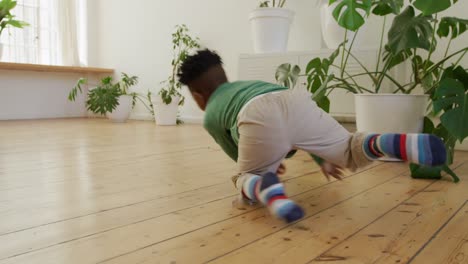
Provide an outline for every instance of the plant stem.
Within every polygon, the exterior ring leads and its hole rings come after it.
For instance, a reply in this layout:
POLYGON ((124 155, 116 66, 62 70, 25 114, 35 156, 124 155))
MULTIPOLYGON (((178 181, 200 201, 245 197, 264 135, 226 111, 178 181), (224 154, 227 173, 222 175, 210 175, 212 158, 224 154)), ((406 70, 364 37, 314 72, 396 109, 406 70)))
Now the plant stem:
MULTIPOLYGON (((345 69, 348 62, 351 52, 353 46, 357 36, 359 32, 359 30, 355 32, 354 36, 350 45, 349 50, 346 49, 346 45, 344 46, 344 50, 347 51, 347 54, 344 65, 344 67, 345 69)), ((355 58, 354 55, 353 57, 355 58)))
POLYGON ((140 97, 140 95, 137 95, 136 98, 144 105, 147 110, 154 114, 154 109, 150 108, 140 97))
POLYGON ((390 68, 391 60, 388 60, 385 65, 382 71, 383 74, 382 74, 378 80, 375 90, 376 94, 377 93, 380 91, 382 83, 386 74, 386 73, 390 68))
POLYGON ((432 73, 432 71, 433 71, 438 68, 446 62, 455 56, 463 52, 462 56, 459 58, 455 65, 459 63, 461 61, 468 51, 468 47, 466 47, 453 53, 436 64, 435 64, 430 67, 429 68, 425 74, 422 79, 424 79, 428 75, 432 73))
MULTIPOLYGON (((347 72, 345 71, 347 70, 342 69, 343 72, 347 74, 352 81, 358 88, 359 92, 362 93, 362 91, 363 90, 359 89, 359 85, 358 84, 351 75, 347 72)), ((346 82, 346 78, 345 80, 343 76, 340 80, 340 78, 334 78, 342 82, 346 82)), ((339 68, 339 67, 335 65, 331 65, 334 67, 339 68)))
POLYGON ((446 49, 444 56, 444 58, 447 57, 448 53, 450 49, 451 45, 453 39, 451 37, 450 39, 446 49))
POLYGON ((454 66, 458 65, 463 58, 466 54, 468 51, 468 49, 465 50, 465 51, 461 56, 456 62, 454 65, 454 66))
POLYGON ((342 55, 341 66, 342 72, 341 70, 341 75, 342 79, 344 75, 344 69, 345 69, 344 65, 345 51, 345 46, 347 42, 347 34, 348 30, 346 28, 345 32, 343 48, 342 55))
POLYGON ((366 73, 367 74, 368 74, 370 79, 371 79, 375 86, 377 83, 377 78, 376 80, 373 76, 360 60, 349 51, 346 50, 351 57, 361 66, 366 73))
MULTIPOLYGON (((366 72, 368 73, 363 73, 351 75, 348 74, 349 77, 344 78, 343 80, 352 79, 352 78, 367 75, 377 74, 381 74, 383 75, 396 85, 398 89, 394 90, 396 91, 400 91, 404 93, 407 93, 407 89, 406 91, 405 87, 411 85, 411 84, 402 85, 391 76, 385 73, 381 72, 366 72)), ((335 65, 333 65, 331 66, 337 67, 339 67, 335 65)))
POLYGON ((382 51, 383 46, 384 34, 386 33, 384 33, 386 26, 386 16, 384 16, 384 19, 382 29, 380 41, 380 43, 378 55, 376 70, 377 73, 379 70, 380 63, 382 51))
POLYGON ((436 33, 437 17, 437 13, 435 16, 433 27, 433 34, 429 51, 428 57, 425 63, 423 70, 426 71, 433 53, 434 53, 435 49, 434 46, 436 38, 436 33))

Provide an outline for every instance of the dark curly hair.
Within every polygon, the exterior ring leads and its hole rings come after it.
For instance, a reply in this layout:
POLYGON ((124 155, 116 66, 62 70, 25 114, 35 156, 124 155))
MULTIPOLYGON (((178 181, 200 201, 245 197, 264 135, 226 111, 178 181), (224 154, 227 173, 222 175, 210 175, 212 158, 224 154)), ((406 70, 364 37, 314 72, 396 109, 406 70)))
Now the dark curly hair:
POLYGON ((204 49, 199 51, 195 54, 187 57, 179 69, 178 74, 179 81, 183 84, 187 85, 191 82, 197 79, 204 73, 210 69, 210 68, 215 66, 219 66, 223 64, 221 57, 215 52, 208 49, 204 49))

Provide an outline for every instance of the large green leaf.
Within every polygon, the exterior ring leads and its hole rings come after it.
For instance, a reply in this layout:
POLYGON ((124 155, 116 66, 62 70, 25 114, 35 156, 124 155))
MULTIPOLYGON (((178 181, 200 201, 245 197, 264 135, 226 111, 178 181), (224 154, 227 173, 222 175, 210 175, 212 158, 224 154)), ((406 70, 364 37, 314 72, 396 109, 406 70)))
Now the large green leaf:
POLYGON ((439 37, 447 37, 451 34, 451 39, 454 39, 466 32, 468 24, 468 20, 454 17, 445 17, 441 19, 437 33, 439 37))
POLYGON ((354 31, 358 30, 365 22, 364 18, 363 13, 367 16, 369 16, 372 5, 372 0, 329 0, 329 6, 338 1, 339 1, 333 12, 333 16, 340 26, 349 30, 354 31))
POLYGON ((436 91, 435 95, 434 108, 435 112, 445 111, 441 117, 441 123, 448 131, 452 135, 458 140, 463 141, 468 135, 468 97, 467 88, 468 83, 463 83, 456 79, 446 78, 441 81, 439 86, 436 91))
POLYGON ((415 11, 413 7, 409 6, 399 15, 395 17, 391 28, 388 34, 388 44, 389 48, 394 55, 406 50, 416 48, 421 48, 426 50, 430 50, 433 30, 431 23, 430 24, 431 17, 425 16, 415 16, 415 11))
MULTIPOLYGON (((414 5, 418 10, 422 11, 424 15, 431 15, 445 10, 451 7, 452 3, 451 4, 451 0, 415 0, 414 5)), ((458 0, 452 0, 455 4, 458 0)))
POLYGON ((107 113, 111 113, 119 105, 118 100, 120 96, 119 90, 115 87, 110 88, 102 87, 97 87, 97 88, 90 90, 88 94, 88 99, 86 103, 87 105, 87 109, 94 113, 103 115, 107 113))
POLYGON ((381 1, 377 1, 373 2, 374 8, 372 11, 373 14, 381 16, 385 16, 393 13, 393 14, 397 15, 401 12, 401 8, 402 8, 404 4, 404 0, 379 0, 381 1))

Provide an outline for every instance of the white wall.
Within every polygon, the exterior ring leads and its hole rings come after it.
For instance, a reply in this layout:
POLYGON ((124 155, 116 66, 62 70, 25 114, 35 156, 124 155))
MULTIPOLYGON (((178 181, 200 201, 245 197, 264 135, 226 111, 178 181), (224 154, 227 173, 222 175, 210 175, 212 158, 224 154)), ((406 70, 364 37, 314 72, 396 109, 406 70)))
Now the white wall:
MULTIPOLYGON (((194 35, 200 37, 202 44, 219 52, 224 59, 226 69, 230 79, 236 79, 239 54, 252 52, 250 29, 248 18, 249 12, 256 7, 259 1, 249 0, 222 1, 218 0, 200 0, 196 1, 188 0, 134 0, 130 2, 122 0, 89 0, 88 5, 90 12, 90 63, 94 66, 110 67, 125 72, 139 76, 141 81, 138 87, 139 91, 144 92, 148 89, 159 89, 159 83, 167 78, 170 71, 171 54, 171 34, 176 24, 186 23, 194 35)), ((296 12, 296 19, 292 29, 289 48, 293 50, 305 50, 321 48, 319 13, 315 0, 290 0, 287 5, 296 12)), ((182 111, 183 117, 190 119, 198 119, 202 118, 202 113, 195 105, 192 100, 188 100, 182 111)), ((142 107, 137 107, 132 117, 140 118, 149 115, 142 107)))
MULTIPOLYGON (((186 23, 195 36, 199 36, 203 44, 207 47, 217 50, 224 59, 226 69, 230 79, 236 79, 238 71, 238 58, 241 53, 251 53, 252 49, 248 13, 257 6, 258 1, 252 0, 237 0, 233 1, 205 0, 194 1, 184 0, 135 0, 130 2, 122 0, 88 0, 90 35, 90 44, 89 49, 91 65, 96 66, 109 67, 139 76, 141 81, 136 90, 144 92, 149 89, 158 90, 160 81, 165 80, 170 71, 171 49, 171 34, 176 24, 186 23)), ((296 12, 295 21, 290 36, 289 50, 293 51, 316 50, 322 48, 319 9, 314 0, 289 0, 287 6, 296 12)), ((360 48, 378 46, 381 23, 381 19, 373 17, 360 34, 360 48)), ((182 116, 189 119, 201 119, 202 113, 191 100, 187 100, 187 104, 182 110, 182 116)), ((468 1, 460 2, 447 15, 464 17, 463 10, 468 10, 468 1)), ((148 113, 141 107, 137 107, 134 112, 133 117, 138 118, 148 117, 148 113)), ((466 34, 452 49, 460 48, 467 43, 468 37, 466 34)))
MULTIPOLYGON (((53 118, 78 117, 83 117, 87 115, 84 100, 84 96, 79 96, 74 103, 68 102, 67 97, 70 90, 75 84, 78 79, 83 76, 82 74, 60 73, 51 73, 20 71, 10 71, 0 70, 0 120, 34 119, 53 118)), ((92 79, 98 77, 88 76, 92 79)))

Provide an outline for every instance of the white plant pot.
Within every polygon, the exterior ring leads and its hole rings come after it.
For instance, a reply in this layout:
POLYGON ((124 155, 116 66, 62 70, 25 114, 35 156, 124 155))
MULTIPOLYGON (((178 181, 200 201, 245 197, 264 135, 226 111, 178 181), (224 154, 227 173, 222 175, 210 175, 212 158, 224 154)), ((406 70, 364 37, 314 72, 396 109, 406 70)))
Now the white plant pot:
POLYGON ((155 117, 156 124, 160 126, 173 126, 177 124, 178 106, 179 108, 180 97, 173 97, 172 103, 168 105, 164 103, 160 97, 159 96, 155 98, 152 101, 154 107, 155 117))
MULTIPOLYGON (((339 2, 333 4, 329 6, 327 1, 322 0, 320 3, 320 11, 321 21, 322 37, 324 42, 329 49, 337 49, 340 44, 344 41, 346 30, 340 26, 333 16, 333 11, 339 2)), ((347 31, 347 37, 348 41, 346 45, 349 46, 356 33, 352 31, 347 31)), ((355 40, 355 44, 359 44, 357 42, 355 40)))
POLYGON ((116 108, 112 113, 107 113, 106 115, 112 122, 119 123, 123 123, 127 121, 129 117, 132 110, 132 103, 133 99, 132 96, 128 95, 123 95, 118 98, 119 104, 116 108))
POLYGON ((289 38, 290 26, 294 17, 294 12, 284 8, 257 8, 251 12, 249 17, 251 25, 254 48, 255 53, 269 53, 286 52, 289 38))
POLYGON ((423 131, 424 119, 429 100, 429 96, 425 95, 388 94, 387 94, 361 94, 355 95, 356 115, 356 123, 358 132, 379 133, 420 133, 423 131))
POLYGON ((3 44, 0 43, 0 61, 2 61, 3 49, 3 44))

